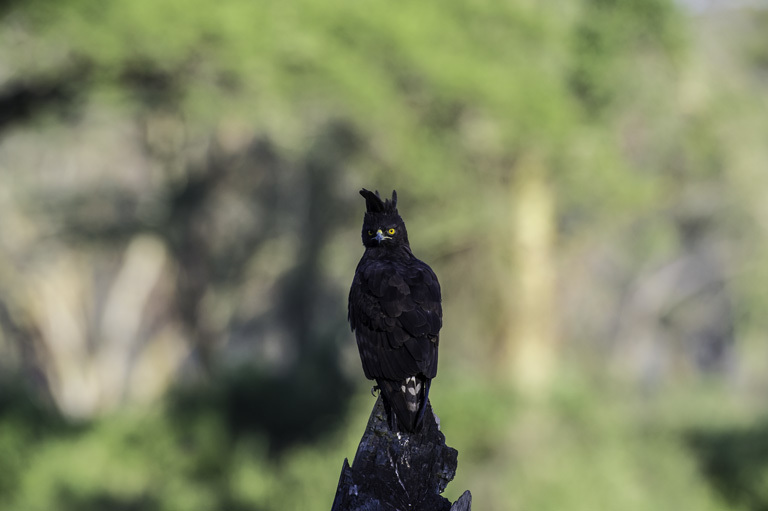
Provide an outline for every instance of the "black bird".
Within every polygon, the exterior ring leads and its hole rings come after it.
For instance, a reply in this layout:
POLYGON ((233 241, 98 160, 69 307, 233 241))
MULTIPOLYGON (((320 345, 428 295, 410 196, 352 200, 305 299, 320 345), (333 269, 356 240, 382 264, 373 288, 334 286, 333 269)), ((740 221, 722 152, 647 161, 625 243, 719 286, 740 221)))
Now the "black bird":
POLYGON ((365 251, 357 267, 349 295, 348 319, 355 334, 365 375, 369 379, 375 379, 382 393, 391 429, 412 432, 420 429, 428 398, 431 380, 437 373, 439 331, 442 325, 441 291, 437 277, 431 268, 412 254, 405 225, 397 210, 397 194, 393 190, 392 199, 381 200, 379 194, 363 189, 359 192, 366 200, 367 211, 364 216, 362 239, 365 251))

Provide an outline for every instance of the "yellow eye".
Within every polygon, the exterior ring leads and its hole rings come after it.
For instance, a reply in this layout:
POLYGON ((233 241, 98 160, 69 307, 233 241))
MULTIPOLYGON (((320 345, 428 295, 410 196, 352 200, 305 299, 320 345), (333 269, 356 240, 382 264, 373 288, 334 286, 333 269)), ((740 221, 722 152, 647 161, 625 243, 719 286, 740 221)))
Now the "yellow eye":
POLYGON ((396 231, 394 228, 389 228, 391 229, 388 229, 387 233, 390 235, 394 235, 396 231))
POLYGON ((368 230, 367 232, 369 236, 372 236, 373 235, 373 231, 372 230, 368 230))

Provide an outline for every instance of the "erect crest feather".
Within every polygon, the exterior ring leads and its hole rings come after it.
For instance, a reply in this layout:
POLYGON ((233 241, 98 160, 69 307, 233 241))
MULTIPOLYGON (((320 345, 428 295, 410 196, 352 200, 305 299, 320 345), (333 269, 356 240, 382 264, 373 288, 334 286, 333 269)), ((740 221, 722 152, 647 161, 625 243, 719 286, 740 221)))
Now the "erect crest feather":
POLYGON ((382 200, 378 191, 372 192, 364 188, 359 191, 360 195, 364 197, 366 201, 367 212, 371 213, 388 212, 397 213, 396 204, 397 206, 397 194, 395 190, 393 190, 391 199, 386 199, 382 200))

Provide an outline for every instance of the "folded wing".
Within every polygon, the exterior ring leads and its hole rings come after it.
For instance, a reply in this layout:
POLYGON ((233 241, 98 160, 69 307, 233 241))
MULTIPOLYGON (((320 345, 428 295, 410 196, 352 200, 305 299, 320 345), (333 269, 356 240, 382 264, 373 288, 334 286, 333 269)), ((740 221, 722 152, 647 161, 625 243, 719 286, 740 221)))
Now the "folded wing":
POLYGON ((369 261, 359 267, 350 291, 349 310, 350 325, 355 332, 366 377, 370 379, 384 378, 398 381, 420 373, 429 378, 434 378, 437 371, 437 355, 442 316, 440 285, 434 273, 424 262, 414 259, 409 265, 394 265, 377 261, 369 261))

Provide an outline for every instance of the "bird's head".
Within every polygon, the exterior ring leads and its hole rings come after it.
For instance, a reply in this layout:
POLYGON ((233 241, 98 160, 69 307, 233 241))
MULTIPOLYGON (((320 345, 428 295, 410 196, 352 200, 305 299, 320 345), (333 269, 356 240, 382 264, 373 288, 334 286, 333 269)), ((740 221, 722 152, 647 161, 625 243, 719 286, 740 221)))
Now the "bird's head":
POLYGON ((397 193, 393 191, 391 199, 381 199, 378 191, 373 192, 363 189, 359 192, 366 200, 367 210, 364 217, 362 236, 364 246, 373 248, 378 247, 395 247, 408 245, 407 231, 404 223, 397 210, 397 193))

